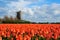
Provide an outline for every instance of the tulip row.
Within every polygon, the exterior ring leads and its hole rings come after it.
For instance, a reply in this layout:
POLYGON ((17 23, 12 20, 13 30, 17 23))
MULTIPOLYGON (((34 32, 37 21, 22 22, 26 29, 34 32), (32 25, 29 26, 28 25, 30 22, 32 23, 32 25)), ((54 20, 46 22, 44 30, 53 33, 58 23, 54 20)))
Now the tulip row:
POLYGON ((54 24, 14 24, 16 25, 13 24, 9 25, 5 25, 1 24, 0 27, 0 36, 2 39, 3 40, 60 40, 60 25, 54 24))

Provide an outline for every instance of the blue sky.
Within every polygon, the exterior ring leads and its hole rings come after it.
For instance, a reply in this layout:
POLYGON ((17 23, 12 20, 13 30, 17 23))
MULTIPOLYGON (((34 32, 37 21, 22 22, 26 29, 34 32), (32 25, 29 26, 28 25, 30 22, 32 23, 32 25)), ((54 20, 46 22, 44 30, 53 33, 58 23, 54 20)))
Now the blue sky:
POLYGON ((22 17, 23 18, 21 19, 30 21, 35 22, 60 22, 60 0, 0 0, 0 18, 3 18, 6 14, 9 18, 10 16, 15 17, 17 11, 22 11, 22 15, 21 13, 22 17))

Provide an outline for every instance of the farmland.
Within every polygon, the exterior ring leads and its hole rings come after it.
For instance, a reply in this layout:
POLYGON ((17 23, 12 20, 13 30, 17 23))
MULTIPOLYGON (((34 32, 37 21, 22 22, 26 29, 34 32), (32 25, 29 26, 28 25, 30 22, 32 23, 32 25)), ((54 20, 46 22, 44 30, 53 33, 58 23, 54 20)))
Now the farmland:
POLYGON ((0 24, 0 39, 3 40, 60 40, 60 24, 0 24))

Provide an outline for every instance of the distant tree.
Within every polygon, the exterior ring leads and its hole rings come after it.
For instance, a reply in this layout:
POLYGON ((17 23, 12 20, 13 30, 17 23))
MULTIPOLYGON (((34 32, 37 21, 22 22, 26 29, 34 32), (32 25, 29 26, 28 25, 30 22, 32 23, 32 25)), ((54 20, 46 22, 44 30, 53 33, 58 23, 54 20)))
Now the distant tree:
POLYGON ((31 22, 32 24, 36 24, 36 22, 31 22))
POLYGON ((5 16, 3 20, 9 20, 8 16, 5 16))
POLYGON ((2 19, 0 17, 0 23, 2 23, 2 19))
POLYGON ((12 16, 11 15, 10 19, 12 22, 14 20, 12 16))
POLYGON ((0 20, 1 21, 2 21, 1 17, 0 20))

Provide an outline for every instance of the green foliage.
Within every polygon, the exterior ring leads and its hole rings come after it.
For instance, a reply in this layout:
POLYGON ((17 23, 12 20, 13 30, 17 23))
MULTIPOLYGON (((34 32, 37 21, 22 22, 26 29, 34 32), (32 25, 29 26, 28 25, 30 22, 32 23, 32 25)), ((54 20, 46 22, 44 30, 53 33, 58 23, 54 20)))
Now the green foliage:
POLYGON ((30 39, 32 40, 36 40, 36 36, 34 36, 30 39))
POLYGON ((46 39, 42 37, 38 37, 38 40, 46 40, 46 39))
POLYGON ((57 40, 60 40, 60 37, 58 37, 57 40))
POLYGON ((37 37, 38 39, 39 40, 46 40, 46 38, 44 38, 38 35, 34 35, 31 39, 32 40, 36 40, 37 37))
POLYGON ((16 37, 11 34, 10 37, 6 37, 2 36, 2 40, 11 40, 13 38, 15 40, 16 40, 16 37))
POLYGON ((6 37, 2 37, 2 40, 10 40, 10 38, 6 37))
POLYGON ((17 23, 15 24, 22 23, 31 23, 31 22, 23 20, 6 20, 1 23, 17 23))
POLYGON ((56 40, 53 38, 49 39, 52 40, 56 40))

